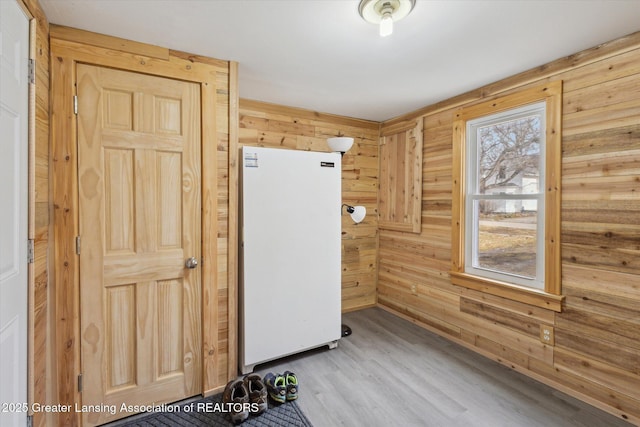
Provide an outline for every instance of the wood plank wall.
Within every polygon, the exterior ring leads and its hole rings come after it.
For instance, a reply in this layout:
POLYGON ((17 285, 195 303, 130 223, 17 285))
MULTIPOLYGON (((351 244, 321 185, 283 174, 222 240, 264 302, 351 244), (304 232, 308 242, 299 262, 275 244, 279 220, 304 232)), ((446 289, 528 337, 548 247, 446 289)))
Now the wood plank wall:
MULTIPOLYGON (((52 333, 51 326, 49 272, 50 222, 49 148, 49 24, 38 0, 21 0, 35 20, 35 46, 32 46, 32 55, 36 62, 35 89, 32 95, 35 100, 35 123, 33 139, 31 180, 29 193, 30 215, 29 238, 34 239, 35 256, 32 276, 30 280, 31 294, 30 313, 32 329, 30 340, 30 400, 34 402, 50 403, 55 389, 55 376, 48 359, 52 352, 50 346, 52 333)), ((42 412, 33 414, 34 427, 48 425, 48 414, 42 412)))
POLYGON ((354 137, 354 145, 342 158, 342 180, 343 202, 352 205, 364 205, 367 209, 367 216, 361 224, 354 224, 347 214, 343 214, 342 221, 342 311, 348 311, 371 306, 376 303, 377 204, 378 174, 378 123, 348 118, 242 99, 240 101, 239 136, 240 146, 244 145, 319 151, 328 151, 326 138, 339 134, 354 137))
POLYGON ((423 109, 412 114, 383 123, 382 129, 413 117, 423 117, 424 123, 422 210, 422 231, 419 235, 380 230, 378 300, 380 305, 450 339, 634 423, 640 424, 640 175, 640 33, 635 33, 423 109), (567 298, 560 314, 452 285, 449 276, 451 257, 452 124, 455 109, 500 94, 511 93, 538 83, 553 80, 563 80, 562 237, 562 292, 567 298), (555 342, 544 344, 539 337, 542 326, 554 333, 555 342))
MULTIPOLYGON (((376 252, 375 212, 377 196, 377 124, 346 121, 342 118, 248 101, 241 102, 240 134, 241 144, 324 150, 321 140, 340 132, 357 138, 355 147, 345 155, 343 169, 343 200, 347 203, 364 204, 370 213, 364 223, 357 226, 344 219, 343 309, 350 310, 375 304, 376 280, 381 305, 492 358, 571 393, 635 423, 640 423, 639 320, 640 293, 638 180, 640 156, 640 127, 638 123, 640 75, 640 36, 636 34, 563 59, 416 112, 413 116, 385 122, 386 126, 420 116, 424 119, 422 234, 381 231, 380 250, 376 252), (451 225, 451 147, 453 110, 462 105, 546 79, 563 79, 565 88, 562 228, 563 248, 563 293, 567 296, 566 307, 560 315, 452 286, 449 281, 451 225), (537 338, 539 324, 555 327, 555 346, 542 345, 537 338), (310 128, 297 128, 295 121, 310 128)), ((34 230, 35 237, 34 338, 34 402, 48 403, 56 402, 55 348, 50 335, 52 294, 49 263, 51 213, 49 164, 49 29, 47 20, 37 0, 22 0, 36 20, 36 88, 34 230)), ((234 165, 232 152, 218 157, 218 212, 221 231, 229 229, 229 204, 233 199, 227 180, 234 165)), ((223 231, 218 235, 218 280, 225 283, 232 273, 226 269, 230 236, 223 231)), ((226 320, 219 321, 219 350, 224 356, 233 345, 226 320)), ((224 286, 219 289, 218 319, 227 319, 229 290, 224 286)), ((233 124, 226 134, 224 130, 218 150, 224 152, 229 148, 224 138, 233 139, 233 124)), ((34 415, 34 426, 54 425, 42 412, 34 415)), ((230 104, 235 101, 223 90, 218 94, 230 104)))

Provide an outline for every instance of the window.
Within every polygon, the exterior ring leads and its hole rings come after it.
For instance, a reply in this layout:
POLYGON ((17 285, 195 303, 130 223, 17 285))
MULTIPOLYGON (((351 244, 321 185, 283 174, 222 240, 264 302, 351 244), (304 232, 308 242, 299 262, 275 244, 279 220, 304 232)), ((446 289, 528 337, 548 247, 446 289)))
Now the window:
POLYGON ((560 232, 561 82, 556 82, 460 109, 457 113, 454 129, 454 183, 453 206, 452 283, 523 302, 559 311, 561 307, 560 284, 560 232))
POLYGON ((467 273, 544 290, 544 215, 537 214, 544 211, 544 173, 545 121, 545 103, 536 103, 516 109, 502 112, 468 121, 466 125, 466 162, 467 168, 465 204, 465 257, 468 261, 464 268, 467 273))

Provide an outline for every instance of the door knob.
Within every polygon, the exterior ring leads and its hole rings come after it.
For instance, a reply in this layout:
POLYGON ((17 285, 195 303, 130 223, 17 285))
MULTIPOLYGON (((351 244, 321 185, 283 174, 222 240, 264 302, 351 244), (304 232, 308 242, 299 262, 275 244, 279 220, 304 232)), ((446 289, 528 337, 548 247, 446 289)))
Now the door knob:
POLYGON ((186 268, 193 269, 197 268, 198 262, 196 258, 197 257, 191 257, 187 259, 185 263, 186 268))

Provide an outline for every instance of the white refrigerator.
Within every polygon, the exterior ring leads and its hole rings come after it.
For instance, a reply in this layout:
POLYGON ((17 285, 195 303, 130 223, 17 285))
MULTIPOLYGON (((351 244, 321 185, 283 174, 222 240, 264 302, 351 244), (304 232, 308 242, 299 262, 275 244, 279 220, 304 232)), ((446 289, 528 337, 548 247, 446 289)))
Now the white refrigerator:
POLYGON ((335 348, 341 336, 341 159, 340 153, 327 153, 256 147, 243 147, 241 155, 240 287, 239 292, 239 368, 243 375, 252 371, 257 364, 325 345, 335 348))

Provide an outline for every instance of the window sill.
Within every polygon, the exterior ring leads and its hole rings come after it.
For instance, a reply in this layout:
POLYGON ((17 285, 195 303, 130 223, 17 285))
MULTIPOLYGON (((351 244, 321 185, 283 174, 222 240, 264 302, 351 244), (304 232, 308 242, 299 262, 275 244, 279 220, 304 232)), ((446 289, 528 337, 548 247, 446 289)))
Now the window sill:
POLYGON ((483 278, 460 272, 451 271, 450 276, 453 284, 497 296, 561 313, 562 309, 563 296, 550 294, 543 291, 527 288, 498 281, 483 278))

